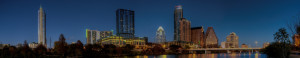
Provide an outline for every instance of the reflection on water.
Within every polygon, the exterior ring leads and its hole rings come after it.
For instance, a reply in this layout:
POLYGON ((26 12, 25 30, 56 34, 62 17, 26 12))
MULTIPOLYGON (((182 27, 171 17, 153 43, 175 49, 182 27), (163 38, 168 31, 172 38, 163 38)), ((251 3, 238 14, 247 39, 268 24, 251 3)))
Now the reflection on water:
POLYGON ((266 58, 268 57, 264 54, 256 53, 229 53, 231 54, 224 53, 221 53, 217 54, 189 54, 175 55, 146 55, 132 56, 134 57, 128 56, 124 56, 127 58, 127 57, 130 58, 266 58))

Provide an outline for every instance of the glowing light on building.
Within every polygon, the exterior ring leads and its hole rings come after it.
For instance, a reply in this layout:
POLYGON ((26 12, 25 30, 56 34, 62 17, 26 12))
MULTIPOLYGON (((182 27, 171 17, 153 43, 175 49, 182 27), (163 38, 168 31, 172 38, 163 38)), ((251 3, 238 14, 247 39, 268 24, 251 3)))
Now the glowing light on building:
POLYGON ((166 40, 165 32, 163 28, 161 27, 163 26, 159 26, 159 27, 156 32, 156 43, 164 43, 166 40))

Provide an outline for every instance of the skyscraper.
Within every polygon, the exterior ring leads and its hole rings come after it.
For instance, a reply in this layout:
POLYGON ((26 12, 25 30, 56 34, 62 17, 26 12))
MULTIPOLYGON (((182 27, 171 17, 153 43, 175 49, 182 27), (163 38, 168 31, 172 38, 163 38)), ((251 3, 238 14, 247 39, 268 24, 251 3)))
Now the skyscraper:
POLYGON ((180 26, 179 26, 180 28, 179 31, 180 29, 179 33, 180 41, 192 42, 191 41, 191 34, 190 21, 184 18, 183 18, 178 22, 180 22, 180 26))
POLYGON ((183 6, 179 5, 175 7, 174 16, 174 41, 180 41, 180 22, 179 22, 183 17, 183 12, 182 7, 183 6))
POLYGON ((205 35, 207 35, 204 37, 206 37, 205 41, 206 39, 205 46, 207 48, 217 48, 218 46, 218 39, 213 29, 213 27, 208 27, 208 28, 205 35))
POLYGON ((116 26, 117 34, 115 35, 124 37, 128 38, 132 38, 136 37, 133 35, 135 35, 134 20, 134 11, 130 10, 122 9, 118 9, 116 12, 116 26))
POLYGON ((164 43, 166 40, 165 32, 163 28, 161 27, 163 26, 159 26, 159 27, 156 32, 156 43, 164 43))
POLYGON ((204 47, 205 43, 205 36, 204 38, 205 35, 203 27, 193 27, 195 28, 191 28, 191 41, 195 44, 200 45, 198 46, 204 47))
POLYGON ((226 39, 227 39, 226 44, 226 48, 239 48, 239 41, 238 43, 239 39, 239 37, 235 34, 237 33, 231 32, 233 33, 229 33, 231 34, 227 36, 226 39))
POLYGON ((46 16, 44 11, 41 5, 38 12, 38 44, 41 44, 45 46, 47 45, 46 42, 46 16))

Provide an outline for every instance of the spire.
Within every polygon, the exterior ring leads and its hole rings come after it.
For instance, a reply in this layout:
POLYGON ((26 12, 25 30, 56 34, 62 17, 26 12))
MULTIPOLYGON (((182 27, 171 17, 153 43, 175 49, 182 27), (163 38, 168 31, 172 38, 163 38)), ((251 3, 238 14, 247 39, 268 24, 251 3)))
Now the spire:
POLYGON ((40 6, 39 10, 40 9, 41 12, 43 9, 41 3, 40 6))
POLYGON ((42 8, 42 5, 40 3, 40 8, 42 8))
POLYGON ((158 30, 163 30, 163 31, 165 30, 161 27, 163 26, 159 26, 158 30))

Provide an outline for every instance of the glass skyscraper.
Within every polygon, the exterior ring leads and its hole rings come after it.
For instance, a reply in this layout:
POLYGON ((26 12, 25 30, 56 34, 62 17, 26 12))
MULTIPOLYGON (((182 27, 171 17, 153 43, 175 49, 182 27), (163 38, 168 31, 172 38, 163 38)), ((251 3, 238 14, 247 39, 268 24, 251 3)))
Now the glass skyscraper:
POLYGON ((117 34, 115 35, 124 37, 129 38, 134 38, 135 36, 134 37, 135 33, 135 30, 134 25, 135 27, 134 22, 134 11, 125 9, 118 9, 116 12, 116 28, 117 34))
POLYGON ((183 6, 179 5, 174 8, 176 8, 174 12, 174 41, 180 41, 180 29, 179 31, 180 27, 179 29, 180 25, 180 22, 178 22, 182 19, 180 18, 183 18, 183 12, 182 7, 183 6))

